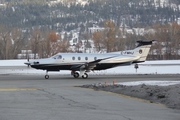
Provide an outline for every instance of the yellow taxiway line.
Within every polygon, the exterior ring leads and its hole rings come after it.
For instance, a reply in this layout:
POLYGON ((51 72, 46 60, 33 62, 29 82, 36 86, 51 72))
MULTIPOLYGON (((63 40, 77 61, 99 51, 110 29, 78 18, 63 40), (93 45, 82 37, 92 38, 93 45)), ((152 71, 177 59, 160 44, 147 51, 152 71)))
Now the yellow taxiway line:
POLYGON ((17 91, 25 91, 38 90, 35 88, 0 88, 0 92, 4 92, 17 91))

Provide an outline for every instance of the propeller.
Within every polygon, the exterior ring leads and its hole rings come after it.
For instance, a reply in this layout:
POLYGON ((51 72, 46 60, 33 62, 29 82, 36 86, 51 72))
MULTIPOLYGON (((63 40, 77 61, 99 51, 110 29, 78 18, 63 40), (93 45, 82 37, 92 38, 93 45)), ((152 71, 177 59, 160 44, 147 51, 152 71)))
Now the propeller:
POLYGON ((29 69, 30 63, 28 62, 23 63, 26 64, 28 67, 29 69))
POLYGON ((27 55, 27 62, 23 63, 26 64, 29 69, 30 64, 29 59, 29 55, 27 55))

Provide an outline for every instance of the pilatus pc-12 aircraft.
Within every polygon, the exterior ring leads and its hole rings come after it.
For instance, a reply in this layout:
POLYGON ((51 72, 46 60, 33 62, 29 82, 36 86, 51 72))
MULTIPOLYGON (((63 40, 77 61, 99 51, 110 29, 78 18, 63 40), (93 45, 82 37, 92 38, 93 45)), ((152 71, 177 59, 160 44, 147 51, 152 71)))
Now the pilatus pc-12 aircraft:
POLYGON ((131 65, 131 64, 143 62, 145 61, 149 52, 151 46, 154 40, 150 41, 147 41, 141 40, 136 42, 138 43, 137 47, 133 50, 130 50, 113 52, 101 54, 95 53, 97 54, 89 53, 59 53, 49 58, 41 59, 28 60, 25 64, 32 67, 33 68, 37 69, 46 70, 46 73, 45 78, 48 79, 49 77, 48 72, 51 71, 69 70, 71 71, 71 75, 75 77, 73 78, 78 78, 79 76, 85 79, 89 77, 88 76, 87 72, 93 71, 96 70, 103 70, 119 66, 131 65))

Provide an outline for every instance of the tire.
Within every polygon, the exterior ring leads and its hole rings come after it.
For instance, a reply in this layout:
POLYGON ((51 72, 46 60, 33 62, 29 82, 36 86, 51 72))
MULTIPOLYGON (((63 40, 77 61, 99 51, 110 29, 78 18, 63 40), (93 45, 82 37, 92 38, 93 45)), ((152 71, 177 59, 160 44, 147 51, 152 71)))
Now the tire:
POLYGON ((86 73, 85 72, 83 76, 82 74, 82 77, 83 79, 87 79, 88 78, 88 74, 86 73))
POLYGON ((49 75, 45 75, 45 79, 49 79, 49 75))
POLYGON ((79 73, 77 72, 75 72, 73 76, 75 77, 73 78, 78 78, 79 77, 79 73))

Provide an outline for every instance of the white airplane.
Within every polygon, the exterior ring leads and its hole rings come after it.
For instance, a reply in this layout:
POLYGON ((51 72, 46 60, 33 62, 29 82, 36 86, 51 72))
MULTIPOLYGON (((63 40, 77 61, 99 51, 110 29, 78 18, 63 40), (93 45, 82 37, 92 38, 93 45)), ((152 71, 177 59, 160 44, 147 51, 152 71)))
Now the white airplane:
POLYGON ((119 66, 131 65, 131 64, 143 62, 145 61, 149 52, 151 46, 154 40, 150 41, 147 41, 141 40, 136 42, 138 43, 137 47, 133 50, 130 50, 113 52, 101 54, 95 53, 97 54, 89 53, 59 53, 49 58, 41 59, 28 60, 25 64, 32 67, 33 68, 37 69, 46 70, 46 72, 45 79, 49 79, 49 77, 48 72, 51 71, 70 70, 72 76, 73 74, 74 78, 78 78, 80 76, 85 79, 89 77, 88 76, 87 72, 93 71, 96 70, 103 70, 119 66))

